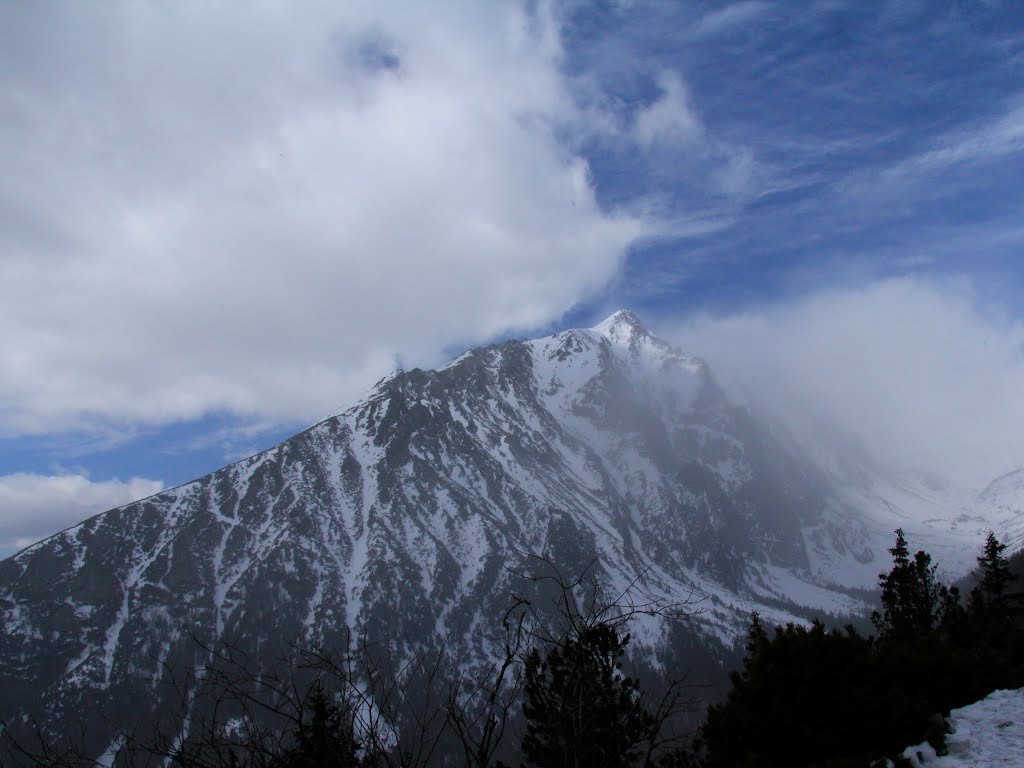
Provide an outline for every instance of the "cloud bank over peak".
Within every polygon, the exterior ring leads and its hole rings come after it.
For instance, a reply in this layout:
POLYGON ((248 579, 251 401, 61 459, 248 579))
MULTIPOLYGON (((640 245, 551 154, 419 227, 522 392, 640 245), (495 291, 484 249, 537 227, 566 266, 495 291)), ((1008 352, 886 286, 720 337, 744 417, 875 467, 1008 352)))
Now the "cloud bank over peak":
POLYGON ((729 316, 700 315, 675 322, 672 338, 687 350, 705 356, 732 392, 754 407, 773 414, 799 436, 808 437, 828 423, 866 448, 880 465, 893 469, 926 470, 961 485, 980 489, 998 474, 1024 466, 1024 442, 1020 441, 1024 415, 1024 325, 1004 317, 962 279, 893 278, 857 287, 818 291, 795 301, 746 310, 729 316))
POLYGON ((430 364, 445 346, 546 324, 605 285, 619 267, 629 244, 651 226, 637 215, 601 210, 585 160, 559 140, 559 128, 582 119, 561 70, 558 21, 543 3, 536 11, 475 3, 317 4, 299 15, 273 5, 254 6, 241 15, 232 7, 185 2, 151 5, 62 6, 53 17, 26 6, 7 8, 0 38, 0 110, 8 117, 0 150, 0 249, 0 434, 12 435, 122 421, 166 422, 220 410, 276 419, 312 420, 324 415, 393 368, 396 357, 430 364))

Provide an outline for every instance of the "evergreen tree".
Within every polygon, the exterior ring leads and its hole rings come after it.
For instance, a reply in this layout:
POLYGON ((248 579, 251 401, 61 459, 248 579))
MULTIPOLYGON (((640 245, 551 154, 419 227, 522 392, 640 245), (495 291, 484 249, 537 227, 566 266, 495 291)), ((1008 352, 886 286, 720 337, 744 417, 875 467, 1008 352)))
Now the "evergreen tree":
POLYGON ((952 646, 962 646, 969 633, 968 618, 967 613, 961 603, 959 587, 954 586, 941 587, 942 600, 941 611, 941 618, 939 629, 942 640, 952 646))
POLYGON ((581 629, 575 637, 567 637, 550 649, 543 658, 535 647, 526 658, 524 713, 528 721, 522 747, 526 765, 544 768, 599 766, 614 768, 636 765, 642 755, 642 746, 653 725, 653 719, 643 707, 637 682, 621 674, 622 658, 630 638, 628 634, 620 637, 615 626, 600 623, 581 629))
POLYGON ((1005 609, 1006 599, 1006 591, 1010 583, 1017 578, 1011 573, 1008 562, 1003 555, 1006 545, 998 541, 993 532, 989 531, 982 555, 977 558, 978 568, 976 572, 979 584, 971 591, 971 606, 976 609, 986 606, 996 606, 1005 609))
POLYGON ((298 727, 294 734, 294 742, 274 763, 274 768, 354 768, 363 764, 358 757, 359 745, 354 735, 352 720, 348 706, 331 702, 319 682, 315 682, 307 694, 298 727))
POLYGON ((969 664, 969 677, 974 689, 984 694, 1001 687, 1018 687, 1024 683, 1024 636, 1019 617, 1014 614, 1007 596, 1007 589, 1015 578, 1003 554, 1006 548, 990 531, 981 555, 977 559, 978 567, 975 573, 978 583, 971 591, 963 620, 957 648, 965 663, 969 664))
POLYGON ((818 620, 808 627, 791 624, 777 628, 770 639, 755 618, 748 633, 742 670, 731 675, 732 687, 726 699, 710 707, 701 734, 706 768, 842 766, 865 766, 878 757, 898 751, 914 741, 906 734, 907 724, 921 720, 919 713, 909 711, 902 699, 887 696, 872 663, 872 643, 851 628, 830 631, 818 620))
POLYGON ((742 670, 731 675, 732 688, 725 700, 710 707, 701 734, 706 768, 754 766, 823 767, 868 765, 927 738, 940 750, 945 736, 941 717, 998 689, 1024 686, 1024 633, 1019 618, 1011 611, 1006 592, 1013 576, 1003 555, 1005 548, 990 534, 978 562, 978 584, 965 611, 957 589, 940 584, 928 553, 911 554, 902 530, 896 530, 892 570, 880 575, 882 608, 871 616, 880 635, 877 639, 860 637, 853 629, 828 631, 818 620, 809 628, 789 624, 768 637, 755 613, 747 635, 742 670))
POLYGON ((745 648, 747 655, 743 660, 746 665, 752 661, 756 654, 766 647, 769 643, 769 638, 761 623, 759 613, 754 610, 751 614, 751 622, 745 643, 745 648))
POLYGON ((919 550, 911 560, 903 529, 896 529, 897 538, 895 546, 889 550, 894 560, 891 572, 878 574, 882 593, 881 600, 883 612, 872 612, 872 621, 883 640, 889 639, 912 642, 925 638, 940 626, 944 607, 948 599, 948 589, 936 581, 935 575, 937 567, 932 564, 930 555, 919 550))

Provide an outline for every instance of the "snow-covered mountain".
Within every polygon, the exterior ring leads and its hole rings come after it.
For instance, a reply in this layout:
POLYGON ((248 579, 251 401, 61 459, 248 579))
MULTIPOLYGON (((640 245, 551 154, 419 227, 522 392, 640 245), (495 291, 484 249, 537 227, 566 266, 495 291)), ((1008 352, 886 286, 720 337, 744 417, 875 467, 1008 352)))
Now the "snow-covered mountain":
POLYGON ((977 498, 975 505, 977 511, 976 516, 980 519, 990 521, 993 529, 999 532, 1002 541, 1007 544, 1010 551, 1018 551, 1024 548, 1024 469, 1019 469, 993 480, 977 498))
MULTIPOLYGON (((843 612, 864 609, 863 597, 845 587, 873 587, 896 525, 931 536, 969 566, 990 516, 976 525, 957 522, 970 512, 913 483, 902 485, 868 475, 840 482, 817 463, 795 453, 726 397, 704 362, 672 348, 646 331, 632 314, 622 310, 595 327, 472 350, 436 371, 400 371, 381 381, 356 405, 270 449, 190 483, 92 518, 0 562, 0 718, 30 713, 48 723, 67 723, 91 712, 99 729, 127 722, 165 669, 200 663, 195 640, 228 639, 257 656, 290 642, 331 644, 350 631, 396 642, 400 654, 435 648, 446 638, 452 653, 471 662, 488 657, 491 630, 509 603, 516 573, 531 573, 542 554, 573 576, 591 564, 608 590, 621 590, 637 579, 638 598, 674 601, 695 591, 705 597, 692 628, 710 643, 731 643, 756 609, 770 621, 784 621, 805 610, 843 612)), ((1024 481, 1001 481, 983 495, 1018 530, 1024 481)), ((636 628, 634 643, 658 658, 667 643, 665 627, 652 619, 636 628)))

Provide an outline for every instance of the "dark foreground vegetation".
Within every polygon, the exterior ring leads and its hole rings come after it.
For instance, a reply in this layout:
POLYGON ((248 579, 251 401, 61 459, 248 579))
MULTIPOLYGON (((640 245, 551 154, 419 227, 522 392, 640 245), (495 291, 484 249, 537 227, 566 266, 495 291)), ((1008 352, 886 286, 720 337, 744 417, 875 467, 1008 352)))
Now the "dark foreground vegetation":
MULTIPOLYGON (((164 721, 125 735, 118 743, 116 767, 175 766, 182 768, 326 768, 447 765, 472 766, 714 768, 882 765, 909 745, 928 739, 942 750, 945 714, 1001 688, 1024 687, 1024 624, 1004 546, 990 534, 978 563, 976 582, 964 600, 957 587, 940 583, 928 553, 911 554, 902 531, 896 531, 892 570, 880 575, 881 607, 871 616, 876 634, 868 637, 851 627, 829 629, 822 621, 768 629, 753 614, 741 669, 731 675, 732 686, 724 700, 709 707, 703 724, 694 731, 685 717, 696 705, 681 677, 644 684, 624 670, 632 623, 645 614, 668 619, 690 606, 635 605, 626 594, 602 603, 598 583, 581 577, 570 582, 558 574, 533 580, 546 589, 556 619, 538 612, 536 601, 519 597, 500 624, 501 659, 474 677, 441 658, 396 664, 386 648, 362 644, 338 656, 320 651, 300 651, 275 673, 225 646, 210 649, 206 668, 178 682, 182 709, 164 721)), ((4 765, 91 768, 96 765, 70 740, 57 744, 18 737, 3 729, 4 765)))
POLYGON ((877 635, 867 638, 850 627, 829 630, 817 620, 809 627, 788 625, 767 633, 755 614, 747 638, 742 670, 732 674, 732 687, 724 702, 711 706, 700 735, 702 764, 710 768, 729 766, 868 766, 927 739, 941 749, 945 732, 943 718, 950 710, 976 701, 996 689, 1024 686, 1024 637, 1018 599, 1009 590, 1014 577, 1003 554, 1005 547, 989 534, 976 574, 978 582, 964 602, 958 588, 940 583, 929 555, 921 550, 911 557, 903 532, 898 529, 891 572, 880 575, 881 609, 871 616, 877 635))

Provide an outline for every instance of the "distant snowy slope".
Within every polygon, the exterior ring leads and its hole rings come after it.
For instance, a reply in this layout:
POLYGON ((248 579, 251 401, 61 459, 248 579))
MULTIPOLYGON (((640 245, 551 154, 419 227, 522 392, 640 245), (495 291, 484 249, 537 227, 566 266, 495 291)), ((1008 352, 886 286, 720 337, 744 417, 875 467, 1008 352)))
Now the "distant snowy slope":
POLYGON ((996 531, 1011 552, 1024 549, 1024 468, 995 479, 978 497, 976 501, 979 516, 992 520, 996 531))

